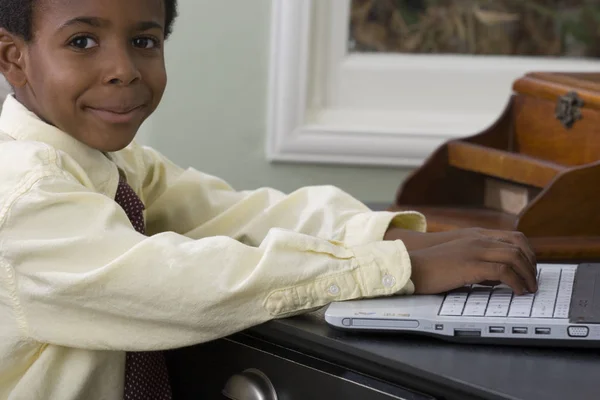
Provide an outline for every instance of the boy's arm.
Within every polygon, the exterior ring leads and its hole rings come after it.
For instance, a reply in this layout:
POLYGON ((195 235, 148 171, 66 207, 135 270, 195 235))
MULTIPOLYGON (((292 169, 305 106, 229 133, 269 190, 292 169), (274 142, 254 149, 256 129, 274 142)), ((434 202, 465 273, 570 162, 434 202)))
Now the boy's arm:
POLYGON ((359 245, 348 245, 285 230, 271 230, 256 248, 224 236, 217 236, 196 240, 171 232, 147 237, 135 232, 123 210, 111 199, 87 189, 71 176, 55 168, 40 175, 34 171, 24 180, 22 189, 1 216, 0 298, 6 299, 1 304, 11 307, 24 339, 77 348, 121 350, 150 350, 180 347, 221 337, 269 320, 322 306, 332 301, 405 293, 413 290, 409 257, 401 241, 377 242, 359 245))
POLYGON ((143 162, 141 167, 146 177, 142 191, 147 208, 148 232, 174 231, 192 238, 199 238, 220 235, 228 236, 254 246, 259 245, 272 228, 277 227, 317 237, 339 241, 349 245, 358 245, 382 240, 389 226, 418 231, 425 231, 425 221, 422 215, 414 212, 396 213, 371 211, 363 204, 341 190, 331 186, 305 187, 287 195, 273 189, 265 188, 253 191, 236 192, 222 180, 192 169, 184 171, 153 150, 139 148, 143 162))

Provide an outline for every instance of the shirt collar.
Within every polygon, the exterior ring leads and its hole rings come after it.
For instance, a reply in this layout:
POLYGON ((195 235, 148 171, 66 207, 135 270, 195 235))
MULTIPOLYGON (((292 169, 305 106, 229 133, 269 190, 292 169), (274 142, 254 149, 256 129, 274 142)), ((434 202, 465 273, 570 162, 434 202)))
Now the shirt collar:
POLYGON ((4 102, 0 116, 0 130, 17 140, 42 142, 71 157, 84 171, 96 190, 112 197, 116 189, 118 178, 117 166, 103 153, 86 145, 59 129, 43 121, 36 115, 15 99, 13 95, 9 95, 4 102))

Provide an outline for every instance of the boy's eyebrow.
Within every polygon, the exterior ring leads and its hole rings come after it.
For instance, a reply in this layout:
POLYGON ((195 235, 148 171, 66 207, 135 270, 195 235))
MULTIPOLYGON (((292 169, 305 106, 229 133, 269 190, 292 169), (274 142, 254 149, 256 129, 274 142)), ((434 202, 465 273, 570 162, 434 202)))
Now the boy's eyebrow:
POLYGON ((137 24, 136 25, 137 30, 144 31, 153 29, 157 29, 164 30, 163 26, 157 22, 153 21, 144 21, 137 24))
POLYGON ((100 18, 92 17, 76 17, 66 22, 60 26, 59 31, 70 26, 82 24, 97 27, 101 27, 107 23, 100 18))
MULTIPOLYGON (((76 17, 64 23, 58 30, 61 30, 70 26, 81 24, 88 25, 100 28, 105 26, 110 25, 110 21, 101 18, 95 17, 76 17)), ((136 24, 136 30, 144 31, 153 29, 157 29, 164 30, 164 27, 160 23, 153 21, 143 21, 136 24)))

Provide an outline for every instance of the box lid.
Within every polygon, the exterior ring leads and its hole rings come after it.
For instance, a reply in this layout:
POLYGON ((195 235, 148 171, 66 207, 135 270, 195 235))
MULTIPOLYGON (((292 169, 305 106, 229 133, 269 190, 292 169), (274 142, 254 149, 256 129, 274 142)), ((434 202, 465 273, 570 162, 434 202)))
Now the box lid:
POLYGON ((518 93, 555 101, 566 96, 572 101, 577 101, 579 107, 591 108, 600 110, 600 73, 566 72, 530 72, 514 82, 513 90, 518 93))

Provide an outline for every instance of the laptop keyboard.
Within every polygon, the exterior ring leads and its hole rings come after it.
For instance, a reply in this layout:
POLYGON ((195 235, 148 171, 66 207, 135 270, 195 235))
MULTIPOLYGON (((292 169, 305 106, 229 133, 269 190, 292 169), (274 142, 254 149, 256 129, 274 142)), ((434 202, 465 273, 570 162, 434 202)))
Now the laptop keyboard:
POLYGON ((499 285, 494 287, 478 285, 467 286, 450 292, 445 297, 439 315, 446 316, 493 317, 542 318, 568 318, 570 304, 575 276, 576 266, 548 267, 538 266, 538 292, 534 294, 526 294, 519 296, 515 296, 511 288, 505 285, 499 285))

